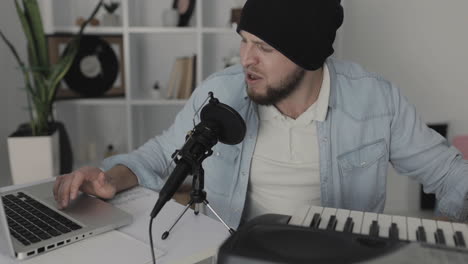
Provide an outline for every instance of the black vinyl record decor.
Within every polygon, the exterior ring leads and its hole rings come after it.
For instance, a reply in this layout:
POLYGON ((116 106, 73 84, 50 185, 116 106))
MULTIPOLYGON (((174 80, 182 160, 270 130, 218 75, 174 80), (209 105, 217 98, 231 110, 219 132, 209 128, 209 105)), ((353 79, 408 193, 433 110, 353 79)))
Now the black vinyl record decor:
POLYGON ((68 73, 65 75, 64 80, 69 88, 84 97, 97 97, 101 96, 112 87, 117 78, 119 71, 119 62, 117 56, 109 43, 98 36, 88 35, 84 35, 81 40, 77 56, 76 56, 68 73))

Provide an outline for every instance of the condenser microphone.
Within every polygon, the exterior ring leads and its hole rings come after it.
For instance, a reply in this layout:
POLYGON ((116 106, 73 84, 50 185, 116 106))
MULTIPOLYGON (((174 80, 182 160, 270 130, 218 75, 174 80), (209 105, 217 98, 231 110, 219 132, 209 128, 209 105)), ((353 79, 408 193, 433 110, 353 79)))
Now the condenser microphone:
POLYGON ((167 201, 169 201, 185 180, 187 176, 200 167, 203 160, 212 154, 211 148, 219 142, 230 145, 235 145, 241 142, 244 138, 246 131, 246 125, 241 115, 228 105, 222 103, 217 99, 213 97, 213 92, 208 94, 211 98, 208 104, 203 107, 200 115, 201 121, 186 137, 186 141, 182 148, 174 153, 174 158, 176 165, 174 169, 159 193, 159 197, 151 213, 151 218, 155 218, 167 201))

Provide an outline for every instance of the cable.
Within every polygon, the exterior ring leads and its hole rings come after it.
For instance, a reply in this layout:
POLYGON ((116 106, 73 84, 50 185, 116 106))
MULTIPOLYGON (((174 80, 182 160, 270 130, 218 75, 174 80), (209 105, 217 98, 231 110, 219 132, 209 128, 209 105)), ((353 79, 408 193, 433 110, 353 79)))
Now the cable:
POLYGON ((199 113, 208 100, 210 99, 213 94, 214 93, 210 92, 209 95, 200 106, 195 112, 194 115, 193 120, 192 118, 193 123, 193 127, 197 126, 196 125, 195 122, 195 118, 198 117, 199 117, 200 120, 199 113))
MULTIPOLYGON (((175 150, 177 151, 174 153, 172 158, 170 162, 165 168, 162 174, 163 178, 167 178, 165 177, 169 175, 169 170, 171 166, 174 162, 177 157, 179 150, 175 150)), ((213 95, 211 91, 209 94, 209 95, 204 101, 199 108, 195 111, 193 119, 192 118, 193 124, 194 129, 195 127, 195 120, 197 116, 200 120, 200 118, 198 114, 206 103, 211 97, 213 95)), ((191 130, 191 132, 190 130, 187 139, 186 137, 186 142, 191 139, 193 130, 191 130)))
POLYGON ((149 231, 150 244, 152 257, 153 264, 156 264, 156 260, 154 251, 153 242, 152 230, 153 220, 155 218, 151 218, 150 216, 149 231))
MULTIPOLYGON (((153 264, 156 264, 156 260, 154 250, 152 233, 153 217, 150 217, 149 228, 149 235, 151 251, 153 264)), ((193 119, 193 124, 195 128, 195 119, 198 115, 200 111, 202 108, 211 97, 212 99, 213 93, 211 92, 210 91, 209 95, 198 109, 195 111, 193 119)), ((167 174, 172 164, 175 160, 177 158, 178 150, 177 150, 173 156, 171 161, 168 165, 163 171, 163 175, 167 174)), ((192 134, 189 134, 188 138, 185 140, 188 141, 192 136, 192 134)))

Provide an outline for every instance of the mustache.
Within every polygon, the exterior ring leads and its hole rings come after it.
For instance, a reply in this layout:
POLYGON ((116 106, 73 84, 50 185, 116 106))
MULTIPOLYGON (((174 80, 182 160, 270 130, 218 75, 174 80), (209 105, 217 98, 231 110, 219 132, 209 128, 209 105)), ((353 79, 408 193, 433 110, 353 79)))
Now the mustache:
POLYGON ((243 69, 245 74, 249 73, 257 75, 262 76, 262 72, 257 69, 254 67, 249 67, 245 68, 245 66, 243 69))

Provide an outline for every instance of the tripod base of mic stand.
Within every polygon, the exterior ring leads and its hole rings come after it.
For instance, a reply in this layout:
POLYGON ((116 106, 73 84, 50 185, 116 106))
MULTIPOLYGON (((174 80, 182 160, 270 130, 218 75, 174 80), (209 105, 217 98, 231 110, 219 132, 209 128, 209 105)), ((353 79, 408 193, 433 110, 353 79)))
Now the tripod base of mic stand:
POLYGON ((162 240, 164 240, 169 236, 170 232, 172 229, 185 213, 188 209, 189 208, 194 204, 195 204, 195 207, 194 214, 197 215, 199 214, 198 205, 192 200, 190 200, 190 201, 186 206, 184 210, 182 212, 178 217, 174 224, 173 225, 170 229, 170 230, 164 232, 162 236, 161 237, 162 240))
POLYGON ((199 214, 199 209, 198 207, 200 203, 201 203, 205 204, 210 211, 219 219, 228 230, 230 234, 234 234, 235 230, 229 227, 220 217, 213 209, 209 204, 209 203, 206 199, 206 192, 202 191, 203 192, 199 192, 195 193, 193 191, 191 194, 191 198, 190 202, 189 202, 173 224, 168 231, 166 231, 162 234, 161 239, 164 240, 169 236, 170 232, 190 207, 195 203, 195 207, 194 214, 197 215, 199 214))

